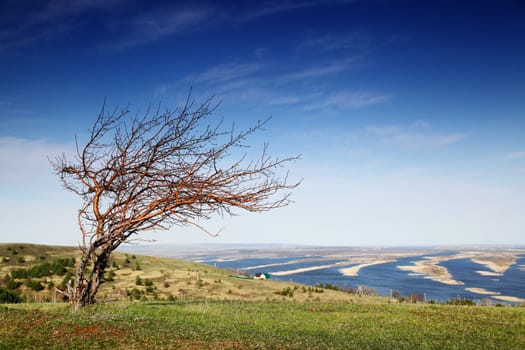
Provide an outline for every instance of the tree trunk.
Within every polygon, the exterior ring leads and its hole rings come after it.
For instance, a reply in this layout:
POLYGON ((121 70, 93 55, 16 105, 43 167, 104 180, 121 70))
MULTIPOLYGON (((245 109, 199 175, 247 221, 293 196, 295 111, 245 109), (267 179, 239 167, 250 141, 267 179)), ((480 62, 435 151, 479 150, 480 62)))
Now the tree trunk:
POLYGON ((98 252, 92 245, 82 257, 80 264, 77 269, 75 280, 73 286, 68 285, 68 293, 70 302, 76 310, 86 305, 93 304, 96 302, 95 296, 100 285, 103 281, 105 270, 109 260, 112 250, 110 246, 101 247, 98 252))

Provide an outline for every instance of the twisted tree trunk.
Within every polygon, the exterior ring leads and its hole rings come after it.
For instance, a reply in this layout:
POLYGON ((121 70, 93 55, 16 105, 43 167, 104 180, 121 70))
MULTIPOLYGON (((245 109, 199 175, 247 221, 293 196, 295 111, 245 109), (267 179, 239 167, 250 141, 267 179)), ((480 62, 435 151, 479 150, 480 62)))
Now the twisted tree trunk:
POLYGON ((77 270, 73 285, 68 287, 69 300, 71 304, 73 304, 75 309, 78 309, 86 305, 93 304, 97 301, 95 297, 100 286, 104 279, 105 270, 108 265, 110 256, 113 250, 110 245, 106 245, 98 249, 93 246, 90 247, 87 252, 83 255, 77 270))

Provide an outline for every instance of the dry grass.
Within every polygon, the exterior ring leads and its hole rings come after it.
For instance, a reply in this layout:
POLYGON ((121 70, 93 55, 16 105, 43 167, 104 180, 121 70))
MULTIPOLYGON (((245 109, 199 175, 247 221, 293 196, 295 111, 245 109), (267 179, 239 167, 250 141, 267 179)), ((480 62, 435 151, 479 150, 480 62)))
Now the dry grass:
MULTIPOLYGON (((106 276, 114 274, 113 280, 103 283, 98 295, 99 301, 160 300, 204 300, 235 301, 311 301, 367 303, 384 302, 385 298, 379 297, 359 296, 326 289, 316 291, 300 284, 269 280, 257 280, 236 278, 237 273, 203 264, 176 259, 118 253, 113 254, 106 276), (137 277, 142 281, 142 285, 137 285, 137 277), (145 285, 146 280, 152 281, 150 286, 145 285), (288 290, 292 292, 281 293, 288 290)), ((46 261, 73 256, 80 258, 78 248, 23 244, 0 244, 0 276, 2 276, 16 268, 26 267, 46 261), (23 253, 25 263, 19 263, 18 258, 23 253), (4 256, 10 257, 9 261, 1 262, 4 256), (13 250, 18 253, 13 256, 13 250)), ((55 301, 61 298, 53 288, 35 292, 24 286, 20 286, 22 293, 29 302, 55 301)), ((52 276, 39 279, 45 286, 51 281, 56 285, 61 283, 63 276, 52 276)))

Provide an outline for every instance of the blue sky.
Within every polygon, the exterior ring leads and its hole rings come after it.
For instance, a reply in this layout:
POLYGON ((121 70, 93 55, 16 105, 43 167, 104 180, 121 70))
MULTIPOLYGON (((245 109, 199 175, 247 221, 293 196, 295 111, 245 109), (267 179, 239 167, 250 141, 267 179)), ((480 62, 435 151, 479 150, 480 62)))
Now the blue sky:
POLYGON ((208 222, 210 230, 223 229, 220 237, 213 239, 191 228, 144 234, 144 238, 173 243, 249 243, 260 242, 335 245, 525 244, 525 5, 520 1, 357 1, 171 1, 75 0, 19 1, 9 0, 0 2, 0 240, 76 245, 80 238, 74 217, 79 204, 73 194, 63 191, 51 171, 46 157, 73 151, 75 134, 81 141, 105 99, 110 107, 127 106, 140 113, 151 103, 174 107, 181 104, 190 89, 197 102, 213 94, 221 104, 216 114, 240 128, 251 126, 258 120, 273 116, 267 128, 249 141, 256 148, 269 141, 271 153, 281 156, 301 154, 303 160, 289 165, 292 178, 305 180, 293 193, 294 204, 284 209, 256 215, 238 212, 239 216, 208 222))

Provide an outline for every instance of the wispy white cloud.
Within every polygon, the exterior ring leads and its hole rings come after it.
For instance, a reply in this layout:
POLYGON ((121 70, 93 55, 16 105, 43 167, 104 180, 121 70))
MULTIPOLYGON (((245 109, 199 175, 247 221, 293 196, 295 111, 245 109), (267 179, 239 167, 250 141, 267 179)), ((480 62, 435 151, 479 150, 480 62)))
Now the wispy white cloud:
POLYGON ((391 98, 391 96, 387 94, 381 94, 369 92, 361 90, 354 91, 348 90, 341 91, 325 95, 321 97, 317 100, 305 106, 305 109, 309 110, 322 109, 352 109, 359 108, 382 103, 391 98))
POLYGON ((187 80, 199 83, 204 83, 211 84, 222 83, 250 76, 260 72, 265 66, 265 64, 259 63, 227 63, 225 64, 217 65, 201 73, 187 77, 187 80))
POLYGON ((297 71, 281 75, 275 78, 275 81, 279 83, 287 83, 296 81, 322 77, 336 74, 356 68, 360 66, 362 57, 358 56, 354 56, 326 63, 321 65, 319 64, 297 71))
POLYGON ((0 50, 5 51, 27 46, 35 43, 49 41, 66 34, 73 30, 77 25, 75 18, 86 13, 111 11, 124 2, 124 0, 52 0, 39 3, 36 7, 33 3, 19 2, 10 15, 3 16, 4 22, 4 28, 0 30, 0 50))
POLYGON ((437 133, 432 131, 429 124, 420 122, 417 122, 407 127, 403 127, 395 125, 375 126, 370 126, 366 128, 367 133, 379 137, 383 142, 396 144, 411 147, 427 147, 434 148, 445 147, 456 143, 466 138, 468 134, 463 132, 443 133, 437 133))
POLYGON ((245 9, 225 6, 216 6, 213 2, 196 4, 191 2, 153 9, 134 16, 129 21, 124 21, 118 25, 121 29, 120 33, 124 37, 117 43, 116 48, 121 49, 156 41, 169 36, 205 27, 235 23, 240 24, 261 18, 304 8, 349 2, 344 0, 318 0, 304 1, 275 1, 252 4, 245 9))
POLYGON ((213 2, 174 2, 154 3, 120 0, 45 0, 40 2, 13 1, 14 6, 10 6, 8 13, 0 14, 0 50, 5 51, 55 39, 68 34, 82 26, 83 16, 94 13, 102 14, 102 30, 106 31, 111 41, 101 45, 103 49, 111 48, 121 50, 159 40, 168 36, 213 25, 240 24, 266 17, 307 8, 353 2, 349 0, 306 0, 268 1, 245 5, 231 4, 227 6, 219 6, 213 2))
POLYGON ((314 98, 318 97, 321 94, 317 93, 313 93, 311 94, 307 94, 301 95, 297 94, 291 95, 286 95, 272 96, 266 100, 271 105, 292 105, 307 102, 305 101, 310 101, 314 98))
POLYGON ((350 33, 335 35, 331 34, 315 37, 311 37, 303 41, 299 46, 299 50, 313 50, 330 51, 346 49, 352 49, 360 52, 365 51, 369 48, 371 41, 369 37, 363 33, 355 31, 350 33))
POLYGON ((123 49, 160 40, 166 37, 199 28, 199 26, 207 23, 214 14, 215 10, 212 6, 196 5, 198 6, 176 6, 168 8, 157 9, 147 12, 141 13, 133 18, 128 22, 123 23, 122 26, 126 32, 123 38, 116 45, 116 49, 123 49))
POLYGON ((250 4, 251 8, 247 11, 241 14, 237 19, 238 22, 244 22, 258 19, 264 17, 297 10, 319 6, 333 5, 333 4, 353 2, 353 0, 295 0, 286 0, 284 1, 274 1, 258 2, 259 6, 254 6, 250 4))

